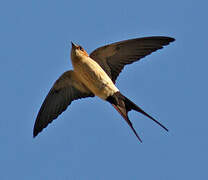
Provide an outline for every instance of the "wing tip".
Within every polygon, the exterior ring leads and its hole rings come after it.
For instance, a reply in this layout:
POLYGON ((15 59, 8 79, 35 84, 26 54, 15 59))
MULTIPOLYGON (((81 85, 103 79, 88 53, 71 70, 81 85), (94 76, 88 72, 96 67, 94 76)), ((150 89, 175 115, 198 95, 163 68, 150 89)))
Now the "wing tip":
POLYGON ((33 134, 33 138, 35 138, 39 133, 34 127, 33 134))
POLYGON ((174 42, 176 39, 172 37, 167 37, 169 41, 170 42, 174 42))
MULTIPOLYGON (((171 37, 162 36, 158 36, 159 40, 161 40, 162 44, 162 46, 165 46, 168 45, 176 40, 175 38, 171 37)), ((163 47, 162 47, 162 48, 163 48, 163 47)))
POLYGON ((142 38, 144 39, 148 39, 152 40, 150 39, 154 40, 152 39, 159 41, 160 41, 160 42, 162 46, 161 48, 159 49, 164 48, 162 47, 168 45, 176 40, 175 38, 167 36, 154 36, 150 37, 142 38))

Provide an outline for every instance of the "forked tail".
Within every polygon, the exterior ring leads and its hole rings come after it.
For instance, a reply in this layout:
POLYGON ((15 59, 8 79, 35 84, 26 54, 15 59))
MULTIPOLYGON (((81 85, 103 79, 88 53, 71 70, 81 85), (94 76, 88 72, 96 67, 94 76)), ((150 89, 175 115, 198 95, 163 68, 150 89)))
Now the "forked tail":
POLYGON ((130 100, 123 95, 119 92, 117 92, 111 96, 109 96, 106 100, 112 104, 113 106, 121 115, 126 121, 133 131, 135 135, 136 135, 140 142, 142 142, 141 138, 139 136, 135 130, 130 120, 129 121, 128 113, 129 111, 134 110, 141 113, 149 118, 155 122, 167 131, 169 130, 163 125, 152 117, 145 112, 139 107, 130 100))

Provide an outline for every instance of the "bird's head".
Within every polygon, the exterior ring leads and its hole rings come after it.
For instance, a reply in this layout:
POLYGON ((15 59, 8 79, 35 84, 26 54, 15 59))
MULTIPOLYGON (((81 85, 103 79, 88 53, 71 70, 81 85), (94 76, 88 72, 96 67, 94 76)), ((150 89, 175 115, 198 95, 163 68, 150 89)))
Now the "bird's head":
POLYGON ((89 56, 87 52, 79 45, 75 44, 72 42, 71 41, 72 46, 71 51, 71 56, 72 60, 74 58, 80 58, 84 56, 89 56))

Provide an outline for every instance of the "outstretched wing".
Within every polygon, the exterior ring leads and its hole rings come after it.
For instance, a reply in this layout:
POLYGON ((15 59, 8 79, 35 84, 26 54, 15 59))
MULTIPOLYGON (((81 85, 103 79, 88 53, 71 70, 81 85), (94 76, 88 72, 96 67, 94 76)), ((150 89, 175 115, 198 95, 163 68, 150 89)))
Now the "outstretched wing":
POLYGON ((82 83, 78 81, 74 72, 72 71, 67 71, 61 75, 57 81, 56 81, 46 97, 40 109, 34 125, 33 134, 34 137, 46 127, 50 123, 59 116, 62 112, 66 110, 67 106, 71 104, 72 101, 78 99, 88 97, 92 97, 95 95, 89 91, 82 83))
POLYGON ((164 48, 162 47, 169 44, 169 43, 174 41, 176 39, 169 37, 156 36, 154 37, 149 37, 133 39, 118 42, 98 48, 91 53, 90 57, 98 63, 104 70, 109 76, 115 84, 115 82, 118 76, 126 64, 130 64, 134 62, 139 60, 147 55, 148 55, 157 50, 164 48))

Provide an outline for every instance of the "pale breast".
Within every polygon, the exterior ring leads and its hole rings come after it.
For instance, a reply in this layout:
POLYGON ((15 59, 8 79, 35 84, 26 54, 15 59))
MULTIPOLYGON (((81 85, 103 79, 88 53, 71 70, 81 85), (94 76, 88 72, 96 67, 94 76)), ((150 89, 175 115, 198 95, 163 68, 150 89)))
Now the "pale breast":
POLYGON ((74 70, 79 78, 94 94, 103 99, 105 99, 110 95, 114 94, 115 92, 119 91, 112 81, 102 68, 93 60, 89 57, 83 57, 85 58, 81 59, 75 63, 73 63, 74 69, 74 70))

